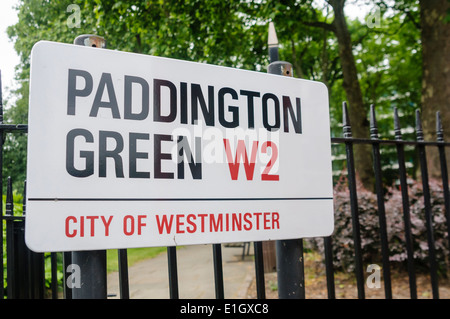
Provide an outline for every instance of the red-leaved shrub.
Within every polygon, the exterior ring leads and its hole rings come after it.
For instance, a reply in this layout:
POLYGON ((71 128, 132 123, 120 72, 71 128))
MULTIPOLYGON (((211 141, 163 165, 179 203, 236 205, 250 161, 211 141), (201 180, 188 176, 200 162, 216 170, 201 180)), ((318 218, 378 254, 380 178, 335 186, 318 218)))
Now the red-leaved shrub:
MULTIPOLYGON (((335 229, 332 238, 333 265, 336 269, 344 271, 354 271, 355 264, 353 231, 350 204, 350 196, 346 180, 341 180, 334 189, 335 229)), ((377 201, 376 194, 365 189, 359 182, 357 188, 358 206, 363 264, 382 264, 380 232, 377 201)), ((389 252, 389 256, 391 267, 406 268, 407 259, 401 191, 396 187, 388 187, 385 197, 385 209, 387 228, 389 252)), ((411 226, 415 264, 418 271, 423 271, 429 269, 429 260, 423 191, 421 182, 413 181, 408 187, 411 226)), ((449 246, 442 186, 439 182, 432 180, 429 183, 436 257, 440 274, 445 275, 448 268, 449 246)), ((316 238, 306 241, 311 248, 317 248, 323 254, 323 239, 316 238)))

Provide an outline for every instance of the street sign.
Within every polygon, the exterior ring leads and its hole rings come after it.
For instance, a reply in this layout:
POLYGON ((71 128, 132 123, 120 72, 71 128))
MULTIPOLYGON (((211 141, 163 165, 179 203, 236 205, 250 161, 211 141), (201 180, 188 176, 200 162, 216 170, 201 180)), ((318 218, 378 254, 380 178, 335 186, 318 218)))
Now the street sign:
POLYGON ((42 41, 33 46, 31 61, 30 98, 28 146, 26 244, 34 251, 69 251, 289 239, 331 235, 334 227, 328 92, 322 83, 224 67, 111 50, 42 41))

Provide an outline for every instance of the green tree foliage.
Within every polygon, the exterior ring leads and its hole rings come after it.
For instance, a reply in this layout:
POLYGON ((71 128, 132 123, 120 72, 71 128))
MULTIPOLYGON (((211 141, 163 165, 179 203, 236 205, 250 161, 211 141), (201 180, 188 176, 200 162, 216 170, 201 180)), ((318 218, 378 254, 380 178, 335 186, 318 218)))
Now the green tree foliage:
MULTIPOLYGON (((17 98, 16 104, 5 113, 6 120, 12 123, 27 123, 29 60, 32 47, 38 40, 48 40, 72 43, 76 36, 83 34, 96 34, 104 36, 110 49, 169 57, 265 72, 268 63, 267 50, 267 29, 269 20, 275 22, 280 45, 280 58, 292 63, 294 67, 294 76, 323 82, 329 87, 331 112, 332 136, 341 136, 341 102, 349 99, 349 92, 344 89, 345 76, 341 42, 337 30, 335 9, 346 4, 343 0, 323 1, 300 0, 268 1, 206 1, 146 0, 124 1, 102 0, 87 1, 61 0, 54 1, 22 0, 17 7, 19 22, 8 28, 8 35, 14 42, 21 59, 16 76, 21 85, 14 93, 17 98), (67 23, 73 13, 67 7, 74 4, 79 6, 79 27, 72 27, 67 23)), ((421 66, 422 49, 420 35, 420 14, 418 1, 407 0, 395 2, 378 0, 373 3, 372 15, 380 8, 376 27, 369 27, 366 21, 346 19, 346 27, 351 37, 351 46, 363 103, 363 112, 352 112, 361 119, 365 119, 369 105, 374 103, 379 116, 380 133, 382 137, 392 136, 392 108, 397 106, 405 118, 401 123, 413 123, 411 119, 414 109, 420 106, 422 70, 421 66)), ((23 148, 15 154, 11 154, 12 167, 24 170, 25 161, 14 157, 25 152, 24 142, 26 137, 11 137, 11 149, 23 148)))

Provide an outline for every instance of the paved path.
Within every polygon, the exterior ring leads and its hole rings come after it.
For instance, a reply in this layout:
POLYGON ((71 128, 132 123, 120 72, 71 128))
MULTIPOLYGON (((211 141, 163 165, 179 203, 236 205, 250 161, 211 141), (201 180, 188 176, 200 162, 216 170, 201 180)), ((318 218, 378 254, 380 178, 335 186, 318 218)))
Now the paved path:
MULTIPOLYGON (((214 273, 212 256, 213 252, 211 245, 180 246, 177 251, 179 297, 189 299, 215 299, 214 273)), ((157 257, 139 262, 129 268, 130 298, 148 299, 159 298, 164 299, 169 297, 167 256, 165 252, 157 256, 157 257)), ((250 255, 241 260, 242 248, 226 247, 222 244, 222 253, 225 299, 234 298, 241 299, 246 297, 247 290, 255 273, 252 246, 250 251, 250 255)), ((119 298, 118 273, 110 273, 108 277, 108 294, 114 294, 119 298)))

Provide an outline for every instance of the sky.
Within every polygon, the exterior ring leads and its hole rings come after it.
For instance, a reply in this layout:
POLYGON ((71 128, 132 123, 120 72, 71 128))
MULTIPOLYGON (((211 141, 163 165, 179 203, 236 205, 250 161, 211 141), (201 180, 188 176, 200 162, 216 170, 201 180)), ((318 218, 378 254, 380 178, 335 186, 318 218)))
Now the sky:
POLYGON ((9 39, 6 33, 7 27, 16 23, 18 19, 15 10, 12 8, 19 2, 16 0, 0 0, 0 66, 2 81, 3 94, 4 98, 8 96, 11 89, 17 86, 14 80, 14 74, 15 66, 19 64, 19 58, 15 52, 13 44, 9 39))
MULTIPOLYGON (((19 58, 14 49, 13 44, 9 39, 6 33, 7 27, 16 23, 17 23, 18 19, 16 12, 13 8, 20 0, 0 0, 0 67, 2 79, 2 86, 4 99, 9 96, 11 104, 12 100, 9 92, 18 85, 14 79, 15 66, 19 64, 19 58)), ((352 0, 348 0, 345 9, 346 15, 350 18, 356 18, 363 19, 363 18, 370 8, 363 6, 357 5, 358 1, 352 0)), ((325 0, 317 0, 318 3, 322 3, 325 0)), ((360 4, 366 1, 359 0, 360 4)))

